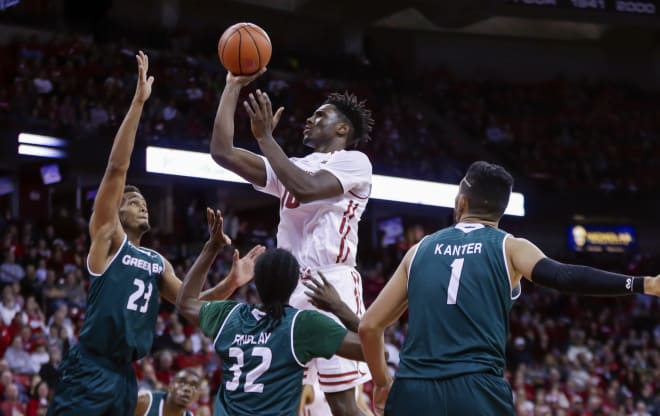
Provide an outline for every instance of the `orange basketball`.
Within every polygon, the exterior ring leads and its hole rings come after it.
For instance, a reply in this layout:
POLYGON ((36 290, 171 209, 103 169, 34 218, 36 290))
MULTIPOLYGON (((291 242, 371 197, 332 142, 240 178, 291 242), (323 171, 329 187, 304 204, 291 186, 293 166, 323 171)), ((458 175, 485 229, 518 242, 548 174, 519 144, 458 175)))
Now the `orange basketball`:
POLYGON ((218 43, 218 55, 223 66, 234 75, 250 75, 255 73, 268 64, 271 58, 272 52, 272 47, 270 39, 268 35, 263 29, 256 25, 251 23, 238 23, 225 30, 218 43))

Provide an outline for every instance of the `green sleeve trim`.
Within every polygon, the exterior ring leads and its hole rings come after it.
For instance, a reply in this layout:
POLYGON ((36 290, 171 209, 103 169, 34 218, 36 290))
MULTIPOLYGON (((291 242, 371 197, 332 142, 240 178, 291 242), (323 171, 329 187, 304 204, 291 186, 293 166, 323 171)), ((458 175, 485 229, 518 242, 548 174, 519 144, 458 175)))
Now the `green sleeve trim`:
POLYGON ((318 312, 309 310, 299 311, 294 319, 292 331, 293 342, 292 349, 294 355, 302 366, 314 358, 320 357, 329 358, 333 356, 339 348, 346 335, 348 330, 330 318, 318 312))
POLYGON ((199 312, 200 328, 206 336, 214 340, 218 332, 221 328, 230 312, 238 305, 238 302, 232 300, 228 301, 214 301, 203 304, 199 312))

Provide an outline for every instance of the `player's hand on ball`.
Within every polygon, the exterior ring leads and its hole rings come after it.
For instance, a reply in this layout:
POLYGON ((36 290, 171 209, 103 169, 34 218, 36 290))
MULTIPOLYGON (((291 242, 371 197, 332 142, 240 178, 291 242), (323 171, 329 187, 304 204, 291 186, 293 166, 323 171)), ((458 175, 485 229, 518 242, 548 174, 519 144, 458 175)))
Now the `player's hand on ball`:
POLYGON ((138 76, 135 94, 134 97, 134 101, 140 103, 145 103, 151 94, 154 77, 148 75, 149 62, 148 57, 143 51, 140 51, 136 56, 138 67, 138 76))
POLYGON ((226 83, 229 84, 236 85, 242 88, 252 82, 268 70, 264 67, 256 73, 251 75, 235 75, 228 71, 226 79, 226 83))
POLYGON ((235 287, 240 287, 246 284, 252 280, 254 276, 254 268, 257 258, 267 249, 263 246, 257 245, 249 251, 246 255, 240 258, 238 250, 234 250, 233 256, 232 267, 228 275, 228 276, 232 281, 235 287))
POLYGON ((208 242, 212 247, 216 249, 220 249, 227 245, 231 245, 231 239, 224 233, 223 226, 223 218, 220 210, 213 210, 207 207, 207 221, 210 234, 208 242))
POLYGON ((255 93, 249 94, 249 100, 243 102, 243 104, 250 118, 251 124, 251 129, 254 136, 257 140, 272 138, 272 133, 280 120, 284 107, 280 107, 273 116, 271 101, 267 94, 258 89, 255 93))
POLYGON ((319 271, 320 280, 316 279, 311 274, 301 283, 311 290, 304 292, 310 299, 310 303, 321 310, 332 312, 336 310, 343 302, 333 285, 328 282, 323 274, 319 271))

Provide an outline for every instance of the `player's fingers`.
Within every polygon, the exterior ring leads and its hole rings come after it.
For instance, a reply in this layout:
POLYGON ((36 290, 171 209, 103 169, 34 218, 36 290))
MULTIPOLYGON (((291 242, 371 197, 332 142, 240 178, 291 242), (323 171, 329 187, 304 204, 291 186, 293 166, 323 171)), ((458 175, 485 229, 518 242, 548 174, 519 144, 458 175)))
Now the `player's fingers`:
POLYGON ((149 76, 147 80, 147 83, 150 87, 153 84, 154 80, 154 76, 149 76))
POLYGON ((319 287, 323 286, 323 284, 313 276, 310 273, 308 276, 308 280, 314 283, 315 285, 315 286, 319 287))
POLYGON ((263 94, 266 110, 266 114, 268 114, 272 115, 272 104, 267 94, 267 93, 264 92, 263 94))
POLYGON ((323 273, 319 271, 318 274, 323 282, 324 284, 329 286, 330 285, 327 280, 323 273))
POLYGON ((303 281, 302 284, 306 287, 313 291, 316 294, 317 286, 307 281, 303 281))
POLYGON ((142 56, 143 54, 145 65, 145 73, 147 73, 149 66, 149 60, 148 55, 141 51, 142 56))
POLYGON ((240 258, 238 249, 235 249, 233 253, 233 262, 234 264, 238 262, 240 258))
POLYGON ((207 222, 209 227, 212 228, 213 224, 213 212, 208 206, 206 210, 207 218, 207 222))
POLYGON ((243 104, 251 120, 255 118, 255 113, 252 109, 250 105, 247 101, 244 101, 243 104))
POLYGON ((253 110, 255 114, 259 117, 261 117, 261 109, 259 104, 256 99, 254 94, 250 93, 249 96, 250 103, 253 110))
POLYGON ((253 259, 257 257, 261 254, 262 254, 265 249, 265 247, 260 245, 258 245, 254 247, 244 256, 247 258, 253 259))
POLYGON ((284 107, 280 107, 276 112, 273 117, 273 127, 274 127, 278 124, 282 114, 284 110, 284 107))

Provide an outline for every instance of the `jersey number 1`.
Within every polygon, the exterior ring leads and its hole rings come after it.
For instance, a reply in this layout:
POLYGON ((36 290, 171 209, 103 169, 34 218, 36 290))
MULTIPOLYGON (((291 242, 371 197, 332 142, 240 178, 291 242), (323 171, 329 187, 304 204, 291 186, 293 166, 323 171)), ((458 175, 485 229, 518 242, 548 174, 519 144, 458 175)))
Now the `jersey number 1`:
POLYGON ((136 278, 133 283, 137 288, 130 296, 126 307, 130 310, 135 311, 139 310, 140 313, 146 313, 151 295, 152 295, 152 283, 149 283, 145 292, 145 285, 143 281, 136 278), (144 298, 144 304, 140 307, 137 302, 140 298, 144 298))
POLYGON ((447 304, 456 304, 457 295, 459 287, 462 270, 464 262, 464 258, 456 258, 450 265, 451 269, 451 273, 447 293, 448 293, 447 300, 447 304))

